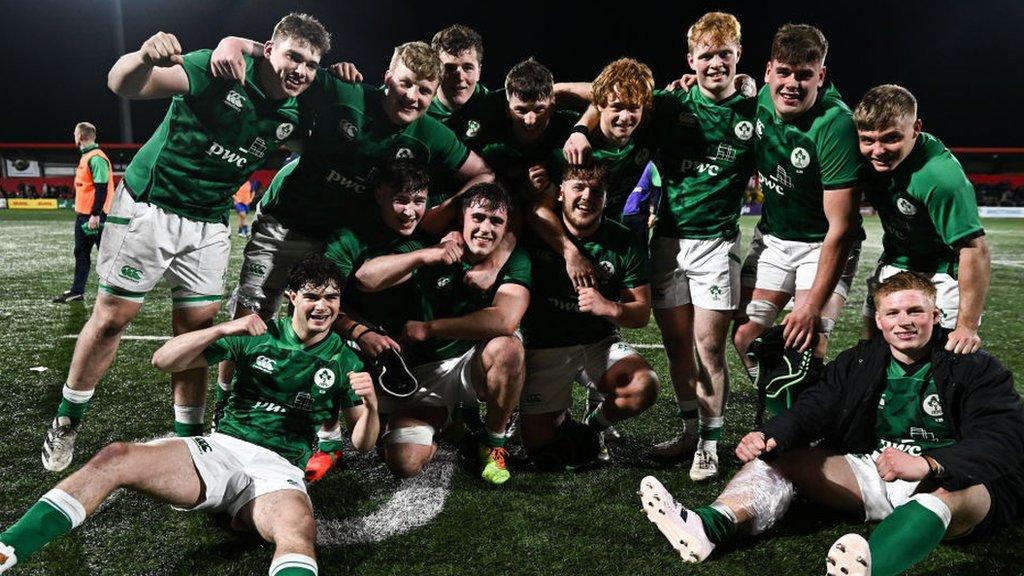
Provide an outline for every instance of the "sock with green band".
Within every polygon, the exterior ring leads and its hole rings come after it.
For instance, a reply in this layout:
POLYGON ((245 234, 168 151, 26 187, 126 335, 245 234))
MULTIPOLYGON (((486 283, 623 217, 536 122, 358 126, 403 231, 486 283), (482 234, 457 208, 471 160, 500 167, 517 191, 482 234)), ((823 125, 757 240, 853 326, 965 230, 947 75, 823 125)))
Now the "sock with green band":
POLYGON ((279 556, 273 560, 269 569, 269 576, 316 576, 318 573, 318 567, 316 561, 312 558, 302 554, 292 553, 279 556))
POLYGON ((65 383, 62 392, 62 399, 57 410, 57 416, 63 416, 67 417, 71 420, 72 424, 76 424, 83 419, 91 399, 94 394, 95 390, 81 391, 72 389, 65 383))
POLYGON ((199 436, 203 435, 203 426, 205 409, 205 405, 191 406, 174 405, 174 412, 175 416, 174 427, 174 432, 178 437, 199 436))
POLYGON ((717 442, 722 438, 724 430, 724 417, 701 417, 698 428, 699 448, 709 452, 717 452, 717 442))
POLYGON ((873 576, 892 576, 902 573, 920 561, 939 545, 945 534, 951 519, 950 509, 938 498, 930 494, 917 494, 907 503, 898 507, 874 529, 869 538, 869 545, 871 553, 871 572, 873 576))
POLYGON ((14 548, 20 562, 50 542, 69 532, 85 520, 86 514, 83 506, 73 497, 62 490, 54 488, 45 494, 13 525, 0 535, 0 541, 14 548))
POLYGON ((613 424, 603 413, 604 402, 600 402, 585 418, 583 423, 600 432, 608 429, 613 424))
POLYGON ((691 511, 700 518, 706 534, 709 540, 716 545, 719 545, 735 532, 736 526, 736 518, 730 509, 722 504, 716 502, 710 505, 697 508, 691 511))
POLYGON ((495 448, 504 447, 507 439, 505 432, 495 433, 485 428, 481 437, 481 444, 488 448, 495 448))

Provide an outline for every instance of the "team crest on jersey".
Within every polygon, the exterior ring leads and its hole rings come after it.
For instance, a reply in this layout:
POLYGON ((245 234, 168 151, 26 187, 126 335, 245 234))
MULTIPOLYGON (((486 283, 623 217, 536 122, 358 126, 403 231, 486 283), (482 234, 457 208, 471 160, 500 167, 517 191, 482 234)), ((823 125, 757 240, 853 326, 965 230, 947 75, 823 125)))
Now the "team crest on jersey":
POLYGON ((325 367, 318 370, 314 375, 314 382, 316 386, 322 389, 328 389, 335 383, 335 373, 330 369, 325 367))
POLYGON ((613 276, 616 270, 614 265, 611 261, 604 260, 600 262, 599 261, 597 273, 600 279, 607 279, 613 276))
POLYGON ((942 407, 938 394, 930 394, 922 401, 922 410, 928 415, 934 418, 938 418, 942 417, 944 413, 942 407))
POLYGON ((260 355, 256 359, 253 365, 254 368, 268 374, 273 373, 276 368, 276 361, 266 356, 260 355))
POLYGON ((398 149, 395 157, 399 159, 411 159, 415 157, 411 149, 405 147, 398 149))
POLYGON ((896 205, 899 211, 903 214, 907 216, 912 216, 916 214, 917 210, 913 203, 906 199, 901 197, 896 199, 896 205))
POLYGON ((451 285, 453 279, 449 276, 445 276, 438 279, 436 283, 436 287, 440 290, 447 290, 451 285))
POLYGON ((649 160, 651 155, 649 149, 645 148, 640 148, 637 152, 635 158, 635 164, 638 166, 646 165, 649 160))
POLYGON ((811 159, 809 152, 805 149, 801 147, 795 147, 791 153, 790 158, 792 164, 798 169, 803 169, 810 165, 811 159))
POLYGON ((282 123, 277 127, 275 135, 278 140, 285 140, 294 130, 294 125, 290 123, 282 123))
POLYGON ((352 123, 345 119, 342 119, 339 124, 340 131, 347 139, 351 140, 355 139, 358 132, 358 128, 352 123))
POLYGON ((736 124, 734 128, 734 132, 737 138, 744 141, 749 140, 753 134, 753 126, 751 122, 745 120, 736 124))
POLYGON ((481 126, 479 122, 475 120, 469 120, 467 123, 467 127, 464 135, 468 138, 472 138, 476 136, 479 132, 481 126))
POLYGON ((239 93, 234 90, 230 90, 225 96, 224 103, 236 110, 236 111, 240 111, 243 105, 244 101, 244 97, 239 93))

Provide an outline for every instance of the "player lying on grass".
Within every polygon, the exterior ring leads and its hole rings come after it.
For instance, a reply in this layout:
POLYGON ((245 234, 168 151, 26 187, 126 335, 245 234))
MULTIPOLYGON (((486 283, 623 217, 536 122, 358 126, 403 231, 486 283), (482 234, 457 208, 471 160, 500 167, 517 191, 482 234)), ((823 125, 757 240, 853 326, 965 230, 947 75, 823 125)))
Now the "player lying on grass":
POLYGON ((917 101, 906 88, 891 84, 871 88, 854 111, 860 150, 875 172, 865 189, 867 198, 877 210, 883 229, 883 251, 875 272, 869 280, 864 310, 865 335, 875 332, 872 292, 875 283, 903 270, 912 270, 928 276, 936 286, 941 326, 951 330, 946 348, 957 353, 972 353, 981 346, 978 332, 990 278, 990 254, 978 213, 975 191, 958 161, 937 138, 921 131, 921 120, 917 115, 917 101))
POLYGON ((483 480, 500 485, 510 478, 505 463, 506 430, 513 410, 518 403, 523 379, 523 346, 516 330, 529 303, 530 262, 524 250, 516 248, 500 269, 496 282, 487 292, 468 287, 463 278, 470 267, 495 256, 507 229, 511 209, 508 194, 496 183, 474 185, 462 197, 461 239, 448 238, 440 244, 423 249, 374 258, 363 264, 355 274, 362 289, 373 292, 411 281, 422 309, 417 316, 405 323, 401 340, 404 353, 421 388, 412 397, 399 401, 383 398, 382 411, 390 415, 384 441, 384 457, 390 469, 399 477, 415 476, 436 453, 435 433, 444 428, 457 404, 487 404, 480 444, 483 480))
POLYGON ((599 454, 599 433, 616 422, 641 414, 656 401, 659 379, 644 358, 618 335, 618 327, 643 328, 650 318, 650 289, 647 279, 646 254, 637 246, 634 234, 622 224, 604 217, 606 190, 604 167, 568 166, 559 193, 561 220, 566 235, 592 261, 597 277, 595 286, 575 287, 559 254, 537 238, 527 244, 533 268, 531 298, 522 326, 526 349, 526 374, 521 403, 523 445, 538 468, 560 470, 589 463, 599 454), (580 423, 571 419, 572 385, 581 371, 605 397, 580 423))
POLYGON ((303 260, 289 272, 288 297, 294 308, 292 315, 267 324, 255 314, 173 338, 154 353, 152 364, 160 370, 202 369, 229 356, 238 366, 236 384, 216 433, 204 437, 166 438, 144 443, 110 443, 84 466, 48 492, 13 525, 0 535, 0 573, 83 522, 113 490, 124 487, 139 491, 180 509, 228 513, 235 528, 255 530, 275 547, 270 575, 316 575, 315 530, 312 508, 303 480, 303 467, 317 440, 316 429, 322 422, 337 424, 339 413, 345 418, 355 449, 366 452, 374 446, 379 430, 373 382, 355 355, 330 327, 339 314, 341 276, 337 266, 317 254, 303 260))
POLYGON ((944 349, 948 333, 937 326, 936 288, 925 276, 903 271, 880 284, 875 293, 877 336, 843 352, 826 367, 823 378, 803 391, 794 406, 742 438, 735 452, 745 464, 713 503, 692 510, 679 505, 654 476, 641 480, 641 500, 646 513, 686 562, 699 562, 738 532, 763 533, 784 515, 796 492, 816 502, 879 523, 867 542, 858 534, 843 535, 828 552, 828 574, 900 574, 927 556, 942 541, 986 538, 1015 523, 1024 511, 1024 410, 1009 371, 985 351, 958 357, 944 349))
MULTIPOLYGON (((139 50, 122 56, 108 73, 108 85, 119 96, 135 99, 173 98, 162 124, 131 161, 118 189, 106 223, 97 266, 101 293, 77 341, 61 402, 43 445, 42 460, 46 469, 60 472, 72 461, 74 441, 95 388, 112 363, 124 331, 138 313, 147 294, 163 276, 170 283, 173 301, 172 326, 175 335, 209 326, 219 308, 230 250, 227 216, 234 193, 267 158, 266 153, 297 133, 300 120, 296 97, 309 87, 322 54, 329 49, 329 36, 317 20, 302 14, 289 14, 278 23, 259 60, 243 58, 238 81, 214 78, 208 50, 184 54, 175 36, 161 32, 148 39, 139 50)), ((203 370, 189 370, 171 375, 175 409, 175 429, 181 436, 202 433, 207 376, 203 370)))

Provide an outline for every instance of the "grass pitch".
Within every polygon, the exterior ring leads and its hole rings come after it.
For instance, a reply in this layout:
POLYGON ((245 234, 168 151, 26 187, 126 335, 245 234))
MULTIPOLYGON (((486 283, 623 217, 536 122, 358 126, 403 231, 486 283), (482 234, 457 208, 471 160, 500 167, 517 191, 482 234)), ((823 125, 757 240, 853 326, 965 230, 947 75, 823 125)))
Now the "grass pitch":
MULTIPOLYGON (((497 490, 486 486, 450 452, 443 454, 420 480, 393 481, 375 457, 346 455, 346 465, 310 490, 319 521, 319 559, 321 574, 621 574, 790 575, 821 573, 825 551, 835 538, 851 530, 867 535, 871 527, 799 500, 784 520, 768 536, 736 542, 699 566, 683 565, 641 511, 636 493, 641 477, 653 473, 687 506, 709 503, 739 466, 731 450, 753 421, 754 395, 732 350, 728 354, 734 382, 725 440, 720 450, 722 477, 707 484, 693 485, 682 468, 660 469, 643 455, 648 446, 673 434, 678 423, 663 351, 645 347, 644 354, 662 377, 663 387, 658 403, 648 413, 619 427, 625 437, 612 447, 612 465, 576 473, 540 474, 515 471, 511 482, 497 490)), ((69 287, 73 266, 73 232, 70 212, 23 212, 0 210, 0 432, 5 452, 0 461, 0 526, 6 527, 65 474, 45 473, 38 458, 44 432, 57 404, 77 335, 87 318, 97 289, 92 275, 84 304, 56 305, 48 300, 69 287)), ((14 573, 77 575, 266 574, 273 548, 255 537, 228 531, 225 520, 200 514, 182 514, 137 494, 121 493, 114 495, 88 523, 20 564, 14 573)), ((167 377, 151 368, 148 360, 160 341, 127 338, 95 397, 70 470, 76 469, 93 453, 110 441, 153 438, 170 432, 172 417, 167 377)), ((982 333, 986 346, 1019 375, 1024 366, 1018 310, 1024 308, 1024 237, 1021 220, 986 220, 985 225, 992 250, 993 273, 982 333)), ((1024 533, 1020 526, 988 543, 942 547, 910 573, 921 575, 1019 574, 1024 566, 1024 551, 1017 545, 1024 533)), ((836 333, 832 352, 851 346, 859 333, 863 283, 880 251, 880 226, 870 217, 858 278, 836 333)), ((169 335, 170 299, 166 284, 152 292, 127 336, 169 335)), ((654 321, 646 329, 627 332, 633 343, 660 344, 654 321)), ((228 283, 237 280, 243 240, 235 238, 228 283)), ((743 218, 745 243, 755 220, 743 218)))

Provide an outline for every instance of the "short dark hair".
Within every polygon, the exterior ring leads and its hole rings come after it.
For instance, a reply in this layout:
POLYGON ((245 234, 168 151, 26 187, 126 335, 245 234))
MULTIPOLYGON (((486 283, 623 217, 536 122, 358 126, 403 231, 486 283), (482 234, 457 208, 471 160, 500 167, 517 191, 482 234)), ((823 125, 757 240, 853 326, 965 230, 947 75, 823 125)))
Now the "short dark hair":
POLYGON ((816 27, 805 24, 796 24, 788 23, 779 28, 774 37, 771 50, 771 59, 780 63, 792 65, 796 64, 824 62, 828 51, 828 43, 823 33, 816 27))
POLYGON ((394 159, 376 168, 371 174, 371 182, 374 187, 387 186, 395 193, 411 193, 423 190, 428 192, 430 180, 429 174, 423 165, 413 160, 407 159, 394 159))
POLYGON ((307 43, 322 56, 330 50, 331 44, 330 35, 319 21, 309 14, 293 12, 282 18, 274 27, 272 38, 275 42, 285 38, 293 38, 307 43))
POLYGON ((477 183, 468 189, 461 195, 461 200, 460 207, 463 212, 472 207, 478 205, 488 210, 497 211, 503 209, 510 214, 512 207, 512 202, 511 198, 507 192, 500 184, 493 182, 477 183))
POLYGON ((291 268, 288 274, 287 287, 289 291, 296 292, 307 286, 317 287, 326 286, 333 282, 339 290, 344 286, 343 274, 336 264, 321 254, 314 253, 306 256, 291 268))
POLYGON ((573 165, 566 166, 562 179, 563 183, 570 180, 578 180, 586 182, 590 184, 592 188, 596 188, 607 191, 608 162, 591 162, 587 164, 573 165))
POLYGON ((550 98, 553 93, 553 75, 549 69, 535 60, 531 57, 515 65, 506 76, 505 87, 507 97, 516 96, 525 102, 534 101, 550 98))
POLYGON ((482 38, 478 32, 464 25, 454 24, 443 29, 436 33, 432 39, 431 45, 434 50, 439 52, 443 51, 455 57, 470 49, 475 49, 478 62, 483 62, 483 47, 482 38))

